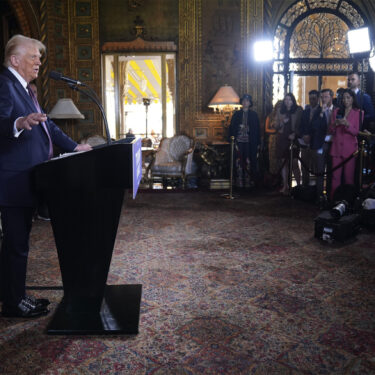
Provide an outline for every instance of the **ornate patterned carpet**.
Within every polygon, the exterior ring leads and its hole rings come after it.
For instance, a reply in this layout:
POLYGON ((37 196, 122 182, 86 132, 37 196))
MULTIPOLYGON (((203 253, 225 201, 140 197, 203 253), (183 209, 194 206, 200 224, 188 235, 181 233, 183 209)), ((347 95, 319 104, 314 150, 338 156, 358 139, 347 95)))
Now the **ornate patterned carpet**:
MULTIPOLYGON (((124 208, 118 233, 108 284, 142 283, 143 289, 139 335, 130 336, 49 336, 43 333, 51 316, 30 320, 0 318, 0 374, 6 374, 240 374, 314 374, 375 374, 375 235, 363 231, 354 243, 340 247, 323 244, 313 238, 313 219, 318 211, 307 204, 271 194, 252 193, 233 201, 224 200, 217 192, 141 192, 135 201, 128 201, 124 208)), ((33 229, 28 278, 28 286, 53 286, 62 284, 51 228, 49 222, 35 221, 33 229)), ((33 293, 51 299, 55 308, 63 292, 46 290, 33 293)))

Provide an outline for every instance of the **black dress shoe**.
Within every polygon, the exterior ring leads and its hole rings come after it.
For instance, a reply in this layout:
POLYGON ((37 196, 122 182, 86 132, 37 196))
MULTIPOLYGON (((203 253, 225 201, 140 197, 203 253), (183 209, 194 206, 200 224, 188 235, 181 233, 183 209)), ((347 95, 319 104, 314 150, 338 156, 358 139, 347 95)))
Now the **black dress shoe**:
POLYGON ((32 304, 37 307, 47 307, 50 303, 51 302, 47 299, 41 298, 34 298, 36 297, 26 295, 25 298, 25 300, 29 301, 32 304))
POLYGON ((45 307, 39 307, 34 305, 27 300, 26 299, 22 299, 20 303, 19 303, 17 307, 8 307, 3 305, 2 310, 2 316, 5 317, 13 317, 32 318, 44 315, 45 315, 50 311, 45 307))

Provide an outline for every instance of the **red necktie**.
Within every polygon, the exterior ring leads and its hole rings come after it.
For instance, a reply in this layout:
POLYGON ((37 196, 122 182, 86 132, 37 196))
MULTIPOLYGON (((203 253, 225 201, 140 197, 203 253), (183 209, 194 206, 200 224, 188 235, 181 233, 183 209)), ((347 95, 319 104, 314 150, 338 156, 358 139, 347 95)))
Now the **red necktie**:
MULTIPOLYGON (((27 88, 28 92, 33 101, 33 102, 38 113, 42 113, 38 102, 36 97, 29 84, 28 83, 27 88)), ((48 158, 51 159, 53 156, 53 147, 49 132, 47 127, 45 123, 43 121, 41 124, 47 135, 49 140, 49 154, 48 158)))

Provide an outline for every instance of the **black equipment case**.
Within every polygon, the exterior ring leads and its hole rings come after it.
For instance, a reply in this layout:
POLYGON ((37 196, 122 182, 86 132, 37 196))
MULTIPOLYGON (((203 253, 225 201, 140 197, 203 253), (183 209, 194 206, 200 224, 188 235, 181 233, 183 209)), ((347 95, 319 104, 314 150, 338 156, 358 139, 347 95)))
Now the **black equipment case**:
POLYGON ((355 214, 345 215, 339 218, 335 218, 331 215, 330 211, 322 211, 315 219, 315 237, 322 240, 326 241, 330 243, 337 241, 342 242, 352 239, 357 235, 360 229, 361 218, 359 214, 355 214))
POLYGON ((317 197, 317 190, 315 185, 309 185, 305 186, 301 185, 297 185, 291 189, 291 195, 294 199, 299 200, 306 202, 315 202, 315 201, 317 197))

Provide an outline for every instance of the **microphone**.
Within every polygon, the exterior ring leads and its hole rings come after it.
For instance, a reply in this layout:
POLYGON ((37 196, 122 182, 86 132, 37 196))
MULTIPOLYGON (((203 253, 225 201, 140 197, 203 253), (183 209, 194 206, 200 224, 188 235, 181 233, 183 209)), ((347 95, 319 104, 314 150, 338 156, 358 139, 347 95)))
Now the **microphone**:
POLYGON ((55 71, 51 71, 49 74, 49 77, 54 80, 61 80, 74 85, 82 85, 82 82, 73 79, 62 75, 61 73, 55 71))

